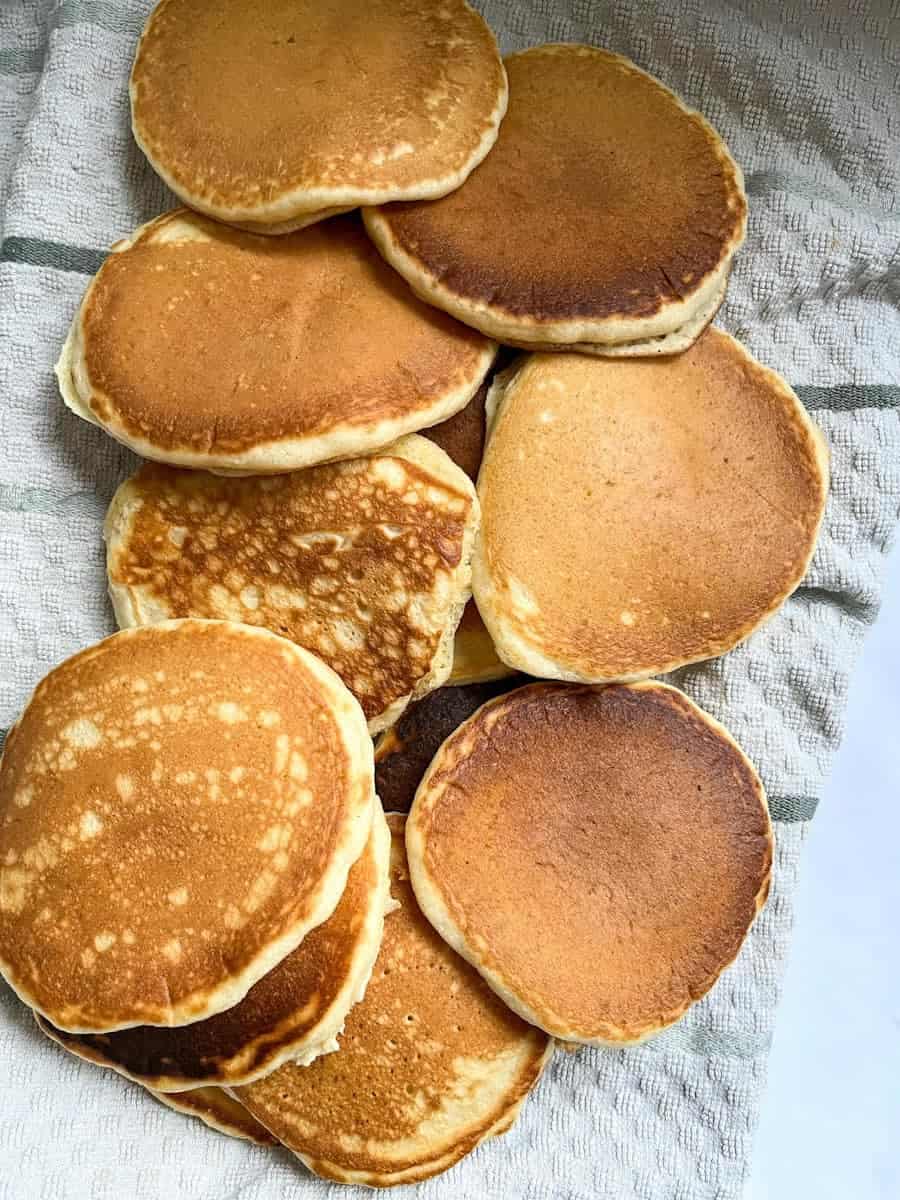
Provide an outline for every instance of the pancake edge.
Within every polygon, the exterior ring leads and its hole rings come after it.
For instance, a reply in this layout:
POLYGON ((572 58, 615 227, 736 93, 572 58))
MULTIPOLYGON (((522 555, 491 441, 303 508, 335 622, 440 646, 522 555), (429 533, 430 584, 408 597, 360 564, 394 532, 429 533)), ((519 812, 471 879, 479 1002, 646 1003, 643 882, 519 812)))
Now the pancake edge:
POLYGON ((222 1012, 242 1000, 250 988, 299 945, 308 932, 325 922, 333 913, 345 889, 349 870, 362 853, 370 832, 375 803, 373 746, 361 707, 336 674, 316 656, 267 629, 231 622, 185 618, 117 632, 76 653, 49 671, 31 693, 11 730, 16 728, 48 676, 83 655, 112 640, 147 636, 150 629, 160 634, 191 625, 228 627, 245 635, 274 639, 298 658, 323 689, 348 757, 347 817, 330 864, 309 899, 305 918, 294 922, 285 932, 260 947, 241 969, 211 988, 197 988, 166 1008, 156 1006, 157 1019, 151 1021, 145 1013, 138 1019, 112 1017, 101 1025, 76 1024, 44 1009, 0 953, 0 975, 24 1004, 64 1032, 101 1034, 139 1026, 175 1027, 192 1024, 222 1012))
MULTIPOLYGON (((760 372, 769 386, 790 409, 812 447, 819 487, 819 511, 806 553, 798 562, 788 584, 773 596, 768 606, 751 622, 746 623, 727 637, 710 645, 701 653, 649 663, 639 670, 603 675, 591 672, 575 662, 551 658, 536 647, 500 609, 484 546, 485 534, 483 524, 479 530, 473 555, 472 578, 473 595, 500 659, 515 670, 540 678, 589 684, 634 683, 723 655, 742 643, 774 616, 805 578, 816 549, 828 495, 830 476, 828 447, 822 432, 815 424, 795 392, 778 373, 760 363, 732 336, 717 327, 710 327, 710 334, 722 339, 750 369, 760 372)), ((489 459, 492 438, 523 369, 537 356, 519 356, 505 371, 496 374, 489 390, 486 405, 487 436, 483 464, 489 459)))
MULTIPOLYGON (((700 112, 689 107, 674 91, 626 57, 599 48, 573 43, 549 43, 509 54, 505 61, 535 53, 554 55, 576 51, 613 60, 648 79, 668 95, 685 116, 698 123, 711 139, 711 147, 733 179, 732 195, 737 197, 741 212, 735 231, 721 253, 719 263, 686 298, 661 303, 660 310, 649 317, 608 316, 602 318, 538 319, 519 316, 495 301, 475 300, 443 284, 422 260, 404 248, 392 233, 389 217, 379 206, 365 206, 362 213, 365 227, 382 256, 403 276, 418 297, 504 344, 561 343, 571 345, 588 342, 594 348, 589 353, 603 353, 600 347, 639 343, 674 333, 691 322, 696 323, 726 282, 734 255, 745 240, 747 225, 747 199, 743 174, 721 135, 700 112)), ((652 351, 632 350, 622 353, 641 354, 652 351)))
MULTIPOLYGON (((443 685, 451 674, 456 633, 471 592, 471 566, 475 539, 480 521, 480 505, 474 484, 445 451, 424 437, 412 433, 365 457, 395 457, 419 467, 442 485, 464 495, 469 502, 468 514, 464 522, 460 562, 450 573, 453 598, 446 621, 428 670, 408 693, 398 697, 381 712, 368 719, 368 730, 373 736, 392 726, 412 702, 443 685)), ((121 630, 159 623, 160 618, 152 616, 153 604, 144 598, 140 586, 115 582, 116 558, 130 537, 131 527, 142 502, 137 490, 137 472, 119 485, 109 505, 103 527, 103 535, 106 546, 106 566, 108 589, 115 617, 121 630)))
MULTIPOLYGON (((145 1087, 145 1091, 158 1102, 183 1115, 198 1119, 215 1131, 265 1147, 281 1145, 248 1111, 246 1124, 240 1125, 236 1122, 231 1122, 221 1114, 214 1114, 199 1107, 192 1107, 176 1096, 145 1087)), ((234 1097, 228 1097, 238 1103, 234 1097)))
MULTIPOLYGON (((62 399, 68 409, 87 422, 103 429, 109 436, 143 458, 170 465, 210 471, 217 474, 238 476, 286 473, 319 464, 363 456, 380 449, 406 435, 445 421, 466 406, 478 391, 496 356, 498 346, 487 338, 474 367, 471 379, 437 399, 428 409, 360 426, 346 424, 310 437, 290 437, 260 441, 249 448, 235 453, 200 452, 189 449, 160 449, 152 441, 123 429, 117 415, 110 421, 101 420, 90 405, 94 392, 86 366, 83 323, 93 290, 103 271, 103 264, 86 288, 75 314, 54 369, 62 399)), ((190 220, 197 213, 185 208, 175 208, 143 224, 127 237, 111 245, 110 254, 126 252, 158 226, 177 218, 190 220)))
POLYGON ((241 222, 252 224, 254 232, 281 233, 290 232, 322 219, 317 213, 324 209, 352 210, 363 205, 379 205, 396 201, 437 199, 457 189, 486 156, 495 144, 508 104, 508 80, 493 30, 478 12, 465 0, 464 8, 478 20, 487 34, 500 69, 499 84, 494 110, 486 117, 488 126, 464 163, 456 170, 402 187, 360 188, 348 187, 287 188, 272 201, 254 206, 213 205, 177 181, 149 150, 135 113, 137 87, 135 80, 145 36, 156 12, 155 7, 148 16, 137 45, 128 84, 131 129, 135 141, 154 171, 170 190, 192 209, 222 222, 240 227, 241 222))
MULTIPOLYGON (((307 1067, 318 1057, 339 1050, 339 1039, 351 1008, 363 999, 380 949, 385 916, 391 909, 392 903, 389 890, 390 832, 379 803, 373 806, 372 837, 378 880, 365 916, 363 933, 352 955, 351 968, 339 993, 314 1027, 302 1038, 282 1045, 276 1052, 270 1053, 263 1064, 250 1071, 221 1069, 218 1074, 205 1076, 153 1075, 133 1072, 104 1054, 97 1048, 67 1041, 41 1015, 34 1012, 36 1023, 44 1034, 72 1056, 109 1070, 161 1096, 177 1096, 190 1091, 212 1087, 221 1089, 250 1083, 267 1075, 289 1061, 307 1067)), ((252 1040, 229 1061, 240 1060, 247 1047, 254 1044, 252 1040)), ((267 1030, 263 1040, 270 1040, 273 1030, 267 1030)))
POLYGON ((421 1182, 446 1172, 488 1140, 504 1135, 512 1129, 529 1094, 537 1084, 555 1049, 554 1038, 547 1038, 545 1049, 533 1062, 523 1081, 516 1087, 517 1096, 494 1122, 481 1132, 471 1135, 454 1148, 432 1159, 395 1171, 373 1172, 348 1169, 330 1160, 318 1158, 285 1148, 303 1163, 306 1168, 318 1177, 334 1182, 380 1188, 421 1182))
POLYGON ((718 288, 706 305, 676 329, 664 335, 615 344, 583 342, 569 344, 549 342, 516 342, 513 348, 534 352, 573 352, 596 357, 615 358, 672 356, 680 354, 689 349, 716 317, 726 297, 731 267, 730 262, 720 277, 718 288))
MULTIPOLYGON (((696 992, 675 1008, 659 1015, 657 1020, 624 1025, 601 1021, 600 1032, 585 1031, 570 1024, 565 1018, 548 1007, 535 1008, 517 995, 500 969, 488 966, 466 940, 464 933, 452 918, 440 888, 429 873, 425 864, 426 837, 421 828, 422 814, 427 802, 427 791, 432 775, 441 767, 441 757, 452 740, 458 737, 494 706, 507 701, 514 691, 489 700, 451 734, 436 754, 417 790, 406 825, 407 856, 412 887, 421 910, 442 938, 477 970, 496 994, 519 1016, 560 1041, 585 1045, 617 1047, 640 1044, 674 1024, 713 987, 722 974, 736 959, 756 918, 767 900, 770 888, 774 853, 774 834, 765 791, 757 770, 729 731, 679 689, 656 680, 627 685, 634 691, 671 692, 688 705, 694 715, 730 746, 748 769, 766 823, 768 852, 761 884, 756 895, 753 916, 730 954, 696 992)), ((524 686, 534 689, 543 687, 543 682, 524 686)), ((592 685, 602 691, 602 685, 592 685)))

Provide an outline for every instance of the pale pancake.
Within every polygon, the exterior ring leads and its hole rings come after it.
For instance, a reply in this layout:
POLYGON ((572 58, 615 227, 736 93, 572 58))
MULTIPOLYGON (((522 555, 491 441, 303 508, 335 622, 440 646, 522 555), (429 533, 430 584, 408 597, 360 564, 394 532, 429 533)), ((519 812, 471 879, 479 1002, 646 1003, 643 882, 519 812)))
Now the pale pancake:
POLYGON ((239 1102, 218 1087, 203 1087, 176 1094, 158 1092, 151 1089, 146 1089, 155 1099, 168 1107, 187 1115, 197 1117, 214 1130, 264 1146, 278 1146, 277 1140, 247 1112, 239 1102))
POLYGON ((757 774, 727 731, 675 689, 659 683, 597 687, 536 683, 489 702, 443 744, 419 788, 406 830, 411 878, 419 904, 441 935, 476 967, 495 991, 526 1019, 566 1041, 597 1044, 636 1043, 671 1024, 708 990, 736 955, 768 892, 772 858, 772 834, 764 792, 757 774))
POLYGON ((492 639, 473 599, 467 603, 457 628, 454 641, 452 669, 446 682, 451 685, 475 684, 508 677, 515 672, 499 658, 492 639))
POLYGON ((387 810, 408 813, 420 782, 435 755, 447 737, 489 700, 523 683, 523 676, 488 682, 440 688, 409 707, 396 724, 378 739, 375 749, 375 770, 376 792, 387 810))
POLYGON ((390 902, 388 887, 390 835, 379 804, 373 806, 374 821, 366 848, 351 868, 343 895, 330 918, 307 935, 299 946, 255 984, 238 1004, 209 1019, 176 1029, 142 1026, 104 1034, 69 1034, 37 1016, 42 1032, 76 1056, 109 1068, 158 1092, 181 1092, 212 1084, 221 1085, 251 1082, 290 1060, 304 1065, 339 1048, 337 1037, 352 1006, 363 997, 380 946, 385 914, 390 902))
POLYGON ((63 399, 71 409, 147 459, 228 473, 278 473, 364 453, 458 412, 477 391, 494 357, 494 343, 416 299, 370 244, 357 217, 343 216, 275 241, 234 230, 181 208, 144 225, 130 238, 116 244, 85 293, 56 368, 63 399))
POLYGON ((482 521, 473 561, 473 593, 501 659, 534 676, 596 682, 644 678, 726 652, 772 615, 803 579, 814 549, 828 489, 828 450, 795 394, 777 374, 761 366, 731 337, 712 327, 687 353, 675 358, 617 362, 576 355, 534 355, 496 379, 488 406, 493 425, 479 481, 482 521))
MULTIPOLYGON (((470 600, 467 604, 457 627, 453 650, 453 664, 448 682, 454 684, 477 683, 507 676, 512 672, 499 658, 474 602, 470 600)), ((485 382, 469 403, 455 415, 439 425, 422 431, 423 435, 440 446, 469 477, 473 482, 477 480, 483 454, 485 439, 485 406, 488 388, 485 382)))
POLYGON ((593 351, 677 333, 677 346, 692 332, 695 338, 713 314, 702 319, 727 279, 731 258, 745 237, 746 207, 742 176, 718 133, 663 85, 620 56, 587 46, 553 45, 529 49, 506 59, 510 90, 509 110, 494 150, 458 191, 436 202, 365 210, 366 226, 381 251, 424 299, 506 343, 590 343, 593 351))
POLYGON ((108 512, 105 530, 110 590, 118 622, 123 628, 175 617, 225 618, 267 627, 316 653, 338 674, 360 702, 373 734, 391 724, 409 701, 444 683, 451 669, 454 633, 470 593, 471 553, 480 510, 471 482, 441 450, 419 436, 408 436, 376 455, 272 478, 227 479, 150 464, 119 487, 108 512))
POLYGON ((493 35, 483 20, 464 0, 428 0, 415 4, 371 0, 161 0, 147 21, 133 65, 130 89, 134 137, 166 184, 190 206, 222 220, 282 233, 314 218, 319 210, 441 196, 459 186, 493 146, 507 103, 506 78, 493 35))
POLYGON ((393 836, 391 890, 400 907, 387 918, 382 948, 365 998, 349 1015, 339 1053, 320 1059, 305 1069, 290 1065, 233 1093, 256 1118, 319 1175, 344 1182, 382 1186, 419 1181, 447 1169, 487 1137, 506 1129, 550 1057, 552 1041, 514 1015, 437 935, 420 912, 411 891, 403 843, 404 817, 388 814, 393 836))
POLYGON ((199 1021, 231 1007, 334 911, 370 831, 374 799, 372 747, 360 707, 335 674, 314 656, 268 631, 224 622, 176 621, 114 635, 64 662, 41 681, 5 743, 0 773, 0 971, 22 1000, 62 1030, 101 1033, 141 1024, 174 1026, 199 1021))

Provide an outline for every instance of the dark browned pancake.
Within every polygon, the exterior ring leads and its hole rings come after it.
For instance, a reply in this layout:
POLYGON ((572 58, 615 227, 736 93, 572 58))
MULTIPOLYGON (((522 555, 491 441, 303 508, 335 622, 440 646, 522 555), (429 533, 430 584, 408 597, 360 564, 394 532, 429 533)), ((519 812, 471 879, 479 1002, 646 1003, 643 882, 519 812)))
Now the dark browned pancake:
POLYGON ((481 464, 485 440, 485 403, 489 384, 485 381, 467 405, 453 416, 437 425, 422 431, 422 435, 439 445, 461 469, 475 482, 481 464))
POLYGON ((339 1053, 321 1058, 306 1068, 290 1064, 233 1093, 253 1116, 318 1174, 341 1182, 385 1186, 422 1180, 447 1169, 487 1137, 505 1130, 539 1077, 552 1049, 552 1040, 521 1020, 494 996, 483 980, 444 943, 420 912, 410 886, 403 841, 404 816, 388 814, 392 832, 391 891, 399 907, 386 918, 383 944, 364 1000, 349 1013, 339 1053))
POLYGON ((543 683, 526 686, 488 703, 442 745, 420 787, 406 826, 410 871, 418 902, 437 929, 518 1013, 554 1035, 570 1041, 614 1044, 640 1041, 677 1020, 708 989, 735 956, 768 891, 772 859, 772 835, 764 792, 755 770, 725 730, 675 689, 656 683, 605 687, 543 683))
POLYGON ((37 1015, 42 1031, 73 1054, 116 1071, 156 1091, 179 1091, 208 1084, 224 1085, 251 1081, 289 1059, 306 1062, 338 1048, 336 1038, 352 1006, 364 990, 380 945, 384 913, 388 904, 389 833, 378 805, 367 848, 350 870, 341 900, 330 919, 307 935, 302 944, 255 984, 237 1005, 207 1020, 176 1029, 141 1026, 105 1034, 78 1035, 64 1032, 37 1015))
POLYGON ((387 811, 408 812, 421 779, 440 746, 457 727, 470 717, 487 701, 523 682, 520 676, 484 683, 440 688, 409 707, 396 724, 381 736, 375 748, 375 769, 376 791, 387 811))
POLYGON ((741 173, 716 132, 665 87, 620 56, 588 46, 552 45, 528 49, 506 59, 510 88, 509 109, 494 150, 461 188, 436 202, 399 204, 365 211, 366 226, 384 255, 424 298, 497 339, 510 342, 615 345, 638 342, 683 329, 709 308, 727 277, 730 259, 744 237, 746 209, 741 173))

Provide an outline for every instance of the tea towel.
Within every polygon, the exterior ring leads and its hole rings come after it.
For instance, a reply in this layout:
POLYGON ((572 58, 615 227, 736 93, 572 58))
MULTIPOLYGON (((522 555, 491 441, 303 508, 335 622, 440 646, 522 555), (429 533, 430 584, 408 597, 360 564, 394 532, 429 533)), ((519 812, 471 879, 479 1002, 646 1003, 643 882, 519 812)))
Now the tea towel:
MULTIPOLYGON (((677 673, 676 682, 733 731, 762 771, 776 825, 777 853, 773 894, 738 961, 682 1023, 641 1049, 559 1053, 513 1131, 416 1191, 423 1200, 721 1200, 739 1196, 748 1168, 791 922, 792 899, 804 836, 841 734, 848 680, 861 640, 877 612, 881 570, 900 510, 900 25, 896 2, 870 0, 484 0, 483 9, 506 51, 545 41, 587 41, 630 56, 702 110, 723 133, 745 171, 751 214, 747 246, 739 254, 720 323, 793 383, 830 441, 833 481, 821 541, 805 584, 772 622, 724 659, 677 673)), ((0 726, 9 726, 34 683, 52 664, 114 629, 104 582, 101 521, 114 487, 136 464, 129 453, 63 408, 51 369, 81 293, 109 244, 173 202, 142 159, 129 134, 126 81, 135 42, 150 5, 144 0, 1 0, 0 31, 0 726)), ((212 1132, 158 1105, 133 1084, 67 1057, 39 1036, 23 1006, 0 984, 0 1196, 5 1200, 318 1200, 337 1191, 309 1175, 287 1152, 263 1151, 212 1132)))

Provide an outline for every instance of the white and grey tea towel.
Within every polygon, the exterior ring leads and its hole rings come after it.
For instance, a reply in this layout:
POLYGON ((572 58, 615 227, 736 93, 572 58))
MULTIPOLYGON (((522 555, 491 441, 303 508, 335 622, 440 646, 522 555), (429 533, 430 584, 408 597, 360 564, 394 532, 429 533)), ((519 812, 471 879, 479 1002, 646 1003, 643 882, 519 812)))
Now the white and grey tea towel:
MULTIPOLYGON (((879 602, 879 577, 900 509, 900 43, 900 11, 892 0, 609 0, 486 0, 483 7, 506 50, 550 40, 591 41, 630 56, 687 98, 720 128, 745 171, 751 207, 748 244, 739 256, 721 323, 792 382, 829 438, 834 480, 820 544, 808 580, 773 622, 721 661, 680 672, 679 684, 732 729, 762 771, 776 823, 777 865, 773 895, 738 961, 681 1024, 642 1049, 559 1054, 514 1131, 418 1189, 421 1200, 719 1200, 739 1195, 748 1167, 792 915, 792 897, 804 836, 840 736, 849 672, 879 602)), ((0 403, 0 727, 9 725, 32 686, 51 665, 114 628, 105 593, 100 529, 113 488, 135 464, 127 452, 62 407, 51 368, 82 290, 110 243, 171 203, 129 137, 126 78, 147 0, 0 0, 0 403)), ((0 1196, 8 1200, 260 1200, 337 1195, 283 1153, 267 1152, 196 1127, 119 1078, 68 1058, 38 1035, 23 1006, 0 984, 0 1196)))

